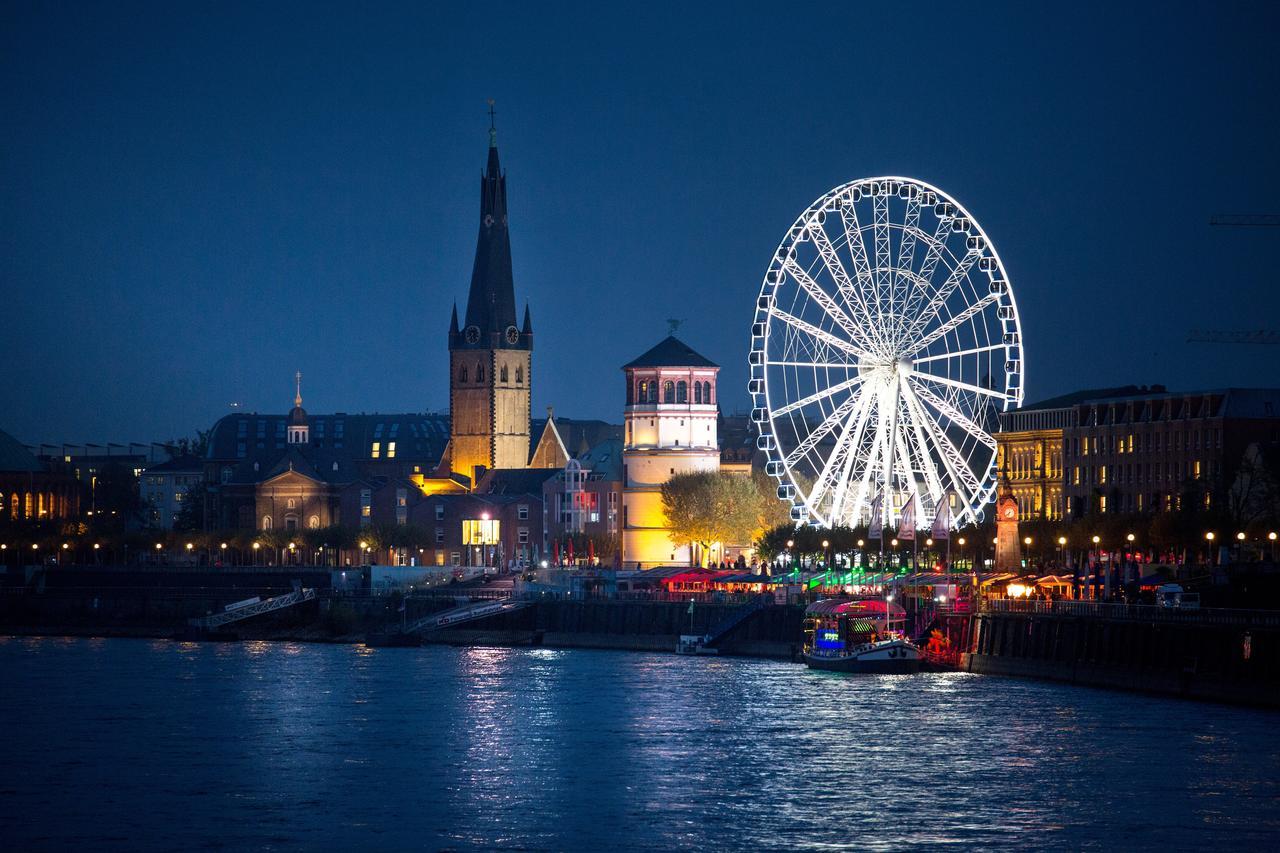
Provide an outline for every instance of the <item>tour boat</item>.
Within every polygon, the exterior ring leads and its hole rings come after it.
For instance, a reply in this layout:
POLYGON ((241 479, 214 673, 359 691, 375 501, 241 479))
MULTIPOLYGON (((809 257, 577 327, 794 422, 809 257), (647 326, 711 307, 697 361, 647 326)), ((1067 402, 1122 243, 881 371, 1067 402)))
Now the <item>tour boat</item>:
POLYGON ((845 672, 897 674, 918 672, 921 664, 920 650, 908 640, 903 632, 905 609, 879 598, 857 598, 853 599, 824 599, 809 606, 805 613, 805 628, 806 636, 803 654, 806 664, 811 668, 845 672))

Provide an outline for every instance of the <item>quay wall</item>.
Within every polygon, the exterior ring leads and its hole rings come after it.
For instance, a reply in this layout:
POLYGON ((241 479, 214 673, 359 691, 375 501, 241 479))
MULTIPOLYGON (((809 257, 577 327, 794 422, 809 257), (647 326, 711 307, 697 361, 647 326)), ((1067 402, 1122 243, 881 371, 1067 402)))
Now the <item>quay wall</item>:
POLYGON ((960 659, 960 668, 980 674, 1037 678, 1083 685, 1149 692, 1198 699, 1280 707, 1280 613, 1274 619, 1187 614, 1180 620, 1163 619, 1161 613, 1143 614, 1144 608, 1131 608, 1128 613, 1102 614, 980 612, 973 616, 971 647, 960 659))

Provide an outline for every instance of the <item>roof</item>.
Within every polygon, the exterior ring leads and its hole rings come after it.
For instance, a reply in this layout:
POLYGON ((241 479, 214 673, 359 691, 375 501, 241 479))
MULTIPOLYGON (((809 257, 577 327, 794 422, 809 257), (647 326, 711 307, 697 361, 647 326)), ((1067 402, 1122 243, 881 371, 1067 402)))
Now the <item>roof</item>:
MULTIPOLYGON (((588 449, 611 439, 622 440, 624 429, 621 424, 613 424, 600 420, 587 420, 566 418, 558 416, 554 418, 555 427, 570 457, 577 456, 584 443, 588 449)), ((531 453, 538 447, 547 424, 547 418, 531 420, 531 453)))
POLYGON ((596 479, 608 481, 621 481, 623 477, 622 453, 624 442, 617 438, 612 438, 594 445, 589 451, 578 458, 582 468, 589 471, 591 479, 596 479))
POLYGON ((295 470, 311 469, 309 474, 330 482, 349 483, 362 475, 361 468, 395 469, 387 473, 402 475, 409 473, 416 467, 424 474, 436 470, 449 437, 450 421, 448 414, 308 414, 309 441, 301 446, 287 443, 288 414, 235 413, 221 418, 211 429, 206 460, 220 462, 233 468, 231 483, 261 482, 282 466, 286 471, 288 458, 295 460, 295 470), (379 452, 376 458, 372 455, 375 442, 379 452), (392 442, 396 455, 390 456, 392 442), (298 465, 300 459, 306 461, 306 466, 298 465))
POLYGON ((860 599, 845 599, 834 598, 817 601, 806 608, 805 614, 840 615, 864 614, 869 615, 884 615, 887 609, 894 617, 905 616, 905 611, 901 605, 891 604, 880 598, 860 599))
POLYGON ((450 341, 451 348, 529 348, 531 343, 528 335, 522 333, 517 340, 507 341, 506 329, 516 326, 517 320, 508 225, 508 214, 505 178, 500 166, 496 138, 492 136, 486 168, 481 178, 481 198, 479 231, 465 317, 466 328, 475 327, 480 331, 479 339, 467 340, 465 328, 462 336, 450 341))
POLYGON ((0 471, 11 472, 38 472, 45 471, 46 467, 19 441, 7 433, 0 431, 0 471))
POLYGON ((624 365, 623 369, 655 367, 686 367, 719 368, 716 364, 693 350, 686 344, 673 336, 669 336, 636 359, 624 365))
POLYGON ((523 469, 495 468, 488 471, 483 475, 477 485, 476 492, 483 495, 518 495, 522 494, 541 495, 543 483, 560 473, 561 468, 527 468, 523 469))
POLYGON ((1037 410, 1067 408, 1088 401, 1132 397, 1146 395, 1158 395, 1166 392, 1165 386, 1158 385, 1140 386, 1131 385, 1109 388, 1081 390, 1051 398, 1032 404, 1023 406, 1014 411, 1021 412, 1037 410))
POLYGON ((198 472, 203 470, 203 460, 197 456, 189 454, 172 458, 162 463, 146 466, 145 471, 149 473, 174 472, 198 472))

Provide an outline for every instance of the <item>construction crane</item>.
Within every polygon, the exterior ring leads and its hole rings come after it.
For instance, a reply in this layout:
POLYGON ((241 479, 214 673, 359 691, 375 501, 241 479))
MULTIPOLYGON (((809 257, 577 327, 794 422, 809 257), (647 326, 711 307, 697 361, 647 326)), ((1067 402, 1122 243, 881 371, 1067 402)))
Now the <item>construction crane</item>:
POLYGON ((1280 331, 1265 329, 1255 330, 1192 330, 1188 336, 1187 342, 1238 344, 1251 344, 1280 345, 1280 331))
POLYGON ((1220 214, 1211 216, 1209 222, 1210 226, 1243 227, 1280 227, 1280 215, 1268 214, 1220 214))

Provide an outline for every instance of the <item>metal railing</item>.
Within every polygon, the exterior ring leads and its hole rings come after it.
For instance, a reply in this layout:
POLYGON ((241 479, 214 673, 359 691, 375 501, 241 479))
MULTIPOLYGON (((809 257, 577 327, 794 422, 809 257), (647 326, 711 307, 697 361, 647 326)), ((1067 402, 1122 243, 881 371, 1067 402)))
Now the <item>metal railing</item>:
POLYGON ((1089 617, 1116 620, 1157 621, 1203 624, 1223 624, 1280 627, 1280 611, 1249 610, 1239 609, 1169 607, 1141 604, 1070 600, 984 599, 977 612, 1089 617))
POLYGON ((290 593, 239 607, 220 613, 215 613, 205 617, 188 619, 189 624, 195 627, 210 629, 255 616, 289 607, 316 598, 316 590, 312 588, 303 588, 290 593))

